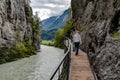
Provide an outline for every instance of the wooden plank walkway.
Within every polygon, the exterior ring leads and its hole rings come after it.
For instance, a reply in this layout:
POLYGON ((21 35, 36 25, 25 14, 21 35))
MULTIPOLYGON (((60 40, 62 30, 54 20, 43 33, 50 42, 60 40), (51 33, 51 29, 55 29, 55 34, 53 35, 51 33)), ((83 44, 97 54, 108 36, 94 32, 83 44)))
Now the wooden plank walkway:
POLYGON ((86 53, 85 53, 80 50, 79 49, 79 53, 76 57, 75 52, 72 52, 71 55, 71 67, 70 76, 70 80, 95 80, 92 72, 90 66, 88 58, 86 53))

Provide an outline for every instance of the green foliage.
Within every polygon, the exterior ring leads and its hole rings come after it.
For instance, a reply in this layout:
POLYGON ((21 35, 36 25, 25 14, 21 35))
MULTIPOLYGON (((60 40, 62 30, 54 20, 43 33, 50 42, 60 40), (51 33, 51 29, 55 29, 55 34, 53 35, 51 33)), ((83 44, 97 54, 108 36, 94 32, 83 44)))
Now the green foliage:
POLYGON ((111 35, 113 38, 120 38, 120 33, 116 32, 111 35))
POLYGON ((59 29, 56 33, 55 42, 55 47, 58 47, 63 48, 63 40, 64 39, 63 35, 64 37, 63 33, 63 29, 59 29))
POLYGON ((24 6, 25 11, 26 19, 27 24, 31 24, 33 32, 32 31, 33 37, 33 42, 31 42, 28 36, 23 36, 25 37, 23 42, 21 41, 19 32, 16 33, 17 38, 16 36, 16 38, 18 42, 19 43, 15 45, 11 48, 10 49, 6 47, 1 47, 0 50, 0 63, 3 63, 13 61, 19 59, 19 58, 28 57, 31 55, 35 54, 35 47, 34 43, 39 42, 40 31, 39 26, 39 19, 37 15, 33 16, 32 11, 32 9, 29 4, 30 0, 26 1, 27 0, 24 0, 25 5, 24 6))
MULTIPOLYGON (((30 2, 32 1, 28 0, 24 0, 25 6, 24 4, 25 8, 24 6, 25 10, 25 11, 27 23, 31 25, 32 27, 32 33, 33 39, 33 43, 35 43, 39 42, 40 33, 40 29, 39 24, 40 26, 40 20, 38 16, 38 15, 37 11, 35 15, 33 15, 32 10, 31 6, 30 8, 30 2)), ((34 46, 35 46, 35 45, 34 44, 34 46)))
POLYGON ((45 40, 42 40, 41 44, 44 45, 50 46, 54 46, 54 41, 50 40, 49 41, 45 40))
POLYGON ((32 7, 31 9, 30 4, 30 0, 26 0, 28 1, 25 1, 25 11, 27 22, 31 23, 33 31, 34 32, 38 34, 40 34, 39 27, 39 21, 40 23, 37 12, 36 13, 33 17, 32 7))
POLYGON ((63 34, 66 36, 70 37, 70 34, 73 27, 72 24, 71 20, 70 22, 69 20, 63 28, 63 34))
POLYGON ((0 48, 0 63, 3 63, 13 61, 19 59, 19 58, 28 57, 31 55, 35 54, 35 48, 31 45, 30 41, 25 41, 27 42, 21 42, 13 46, 13 48, 9 49, 6 47, 4 47, 0 48))
POLYGON ((32 18, 33 13, 32 12, 32 7, 31 9, 30 4, 25 1, 25 8, 24 6, 25 10, 25 11, 27 22, 31 22, 30 21, 32 18))
POLYGON ((18 30, 16 33, 16 38, 19 42, 20 40, 21 42, 20 33, 18 30))
POLYGON ((35 16, 33 16, 31 24, 32 24, 33 36, 33 41, 34 39, 33 43, 35 43, 39 41, 40 31, 39 22, 40 22, 38 17, 37 12, 35 16))
POLYGON ((70 37, 71 29, 73 28, 72 23, 71 21, 68 21, 64 27, 62 28, 64 29, 60 29, 56 32, 55 43, 56 48, 57 47, 64 48, 64 38, 65 36, 70 37))
POLYGON ((48 30, 42 30, 41 38, 44 40, 53 40, 55 38, 55 34, 57 30, 58 29, 54 29, 50 30, 46 31, 48 30), (49 33, 49 34, 48 35, 48 33, 49 33))
POLYGON ((27 41, 25 41, 23 42, 27 50, 27 55, 30 55, 35 54, 35 49, 34 44, 33 46, 29 40, 27 41))
POLYGON ((47 45, 54 45, 55 47, 64 48, 64 41, 63 41, 65 36, 68 36, 69 37, 71 32, 70 32, 73 27, 72 26, 72 22, 70 21, 68 21, 65 26, 61 29, 58 29, 55 36, 55 40, 54 44, 48 41, 42 41, 42 44, 47 45))
POLYGON ((7 61, 8 57, 7 54, 8 56, 8 51, 9 51, 7 47, 1 47, 0 50, 0 63, 5 63, 7 61))
POLYGON ((39 19, 33 18, 32 23, 32 28, 35 33, 39 34, 40 33, 39 30, 39 19))
POLYGON ((11 52, 12 52, 13 55, 14 53, 14 57, 18 58, 22 57, 26 57, 27 53, 26 55, 27 51, 27 49, 23 43, 20 43, 16 44, 13 48, 11 52))

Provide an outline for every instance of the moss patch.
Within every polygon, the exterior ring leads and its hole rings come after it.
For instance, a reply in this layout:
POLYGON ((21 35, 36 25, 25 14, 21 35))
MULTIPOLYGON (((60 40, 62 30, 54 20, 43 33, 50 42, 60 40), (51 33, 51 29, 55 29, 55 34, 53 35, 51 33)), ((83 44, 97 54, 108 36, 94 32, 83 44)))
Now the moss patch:
POLYGON ((116 32, 111 35, 113 38, 120 38, 120 33, 116 32))

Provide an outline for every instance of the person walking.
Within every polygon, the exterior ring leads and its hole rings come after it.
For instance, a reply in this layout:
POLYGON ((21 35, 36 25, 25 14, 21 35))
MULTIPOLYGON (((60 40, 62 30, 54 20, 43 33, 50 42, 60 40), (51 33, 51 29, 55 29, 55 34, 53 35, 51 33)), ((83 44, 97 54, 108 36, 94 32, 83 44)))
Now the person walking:
POLYGON ((75 47, 75 55, 78 55, 79 47, 80 44, 82 43, 81 38, 81 37, 78 31, 75 31, 75 34, 73 36, 73 40, 75 47))

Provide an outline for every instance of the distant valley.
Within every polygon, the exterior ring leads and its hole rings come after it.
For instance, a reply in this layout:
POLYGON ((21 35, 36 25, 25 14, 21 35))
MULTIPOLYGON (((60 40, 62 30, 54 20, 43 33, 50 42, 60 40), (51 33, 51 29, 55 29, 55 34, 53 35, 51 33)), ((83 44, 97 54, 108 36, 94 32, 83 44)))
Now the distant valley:
POLYGON ((53 16, 49 18, 42 21, 42 31, 41 38, 44 40, 53 40, 55 38, 55 34, 57 30, 61 28, 66 24, 68 17, 68 16, 70 12, 70 10, 68 9, 64 11, 62 15, 57 16, 53 16))

